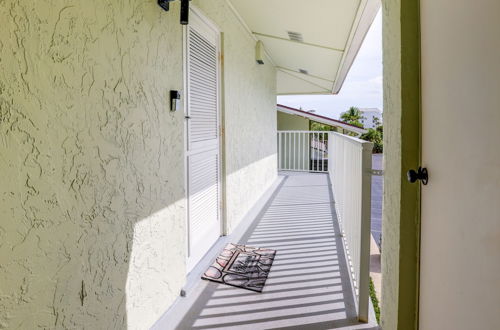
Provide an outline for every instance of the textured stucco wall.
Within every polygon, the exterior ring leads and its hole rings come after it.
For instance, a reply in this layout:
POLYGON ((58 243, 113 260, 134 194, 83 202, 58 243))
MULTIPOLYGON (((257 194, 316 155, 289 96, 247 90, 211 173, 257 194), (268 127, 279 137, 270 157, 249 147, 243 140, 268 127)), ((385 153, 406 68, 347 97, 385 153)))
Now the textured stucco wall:
POLYGON ((183 113, 169 113, 166 95, 169 89, 180 89, 182 85, 182 66, 180 50, 182 35, 175 10, 163 14, 152 1, 63 1, 0 1, 0 59, 0 171, 2 178, 0 189, 0 327, 28 329, 39 328, 139 328, 151 323, 173 300, 184 281, 184 251, 177 249, 184 244, 184 191, 182 162, 183 146, 183 113))
MULTIPOLYGON (((61 0, 26 2, 3 0, 0 4, 0 138, 0 215, 0 328, 143 329, 152 324, 173 302, 185 280, 185 203, 183 153, 183 112, 169 113, 168 94, 169 89, 182 89, 182 32, 176 2, 169 13, 161 11, 154 1, 133 0, 127 1, 66 1, 61 0)), ((274 68, 250 65, 253 46, 250 38, 237 42, 244 34, 222 0, 199 2, 225 31, 226 72, 242 68, 245 74, 228 73, 226 86, 227 128, 228 170, 228 210, 231 219, 239 219, 275 176, 275 127, 274 68)))
POLYGON ((401 99, 399 95, 401 87, 400 83, 401 75, 400 51, 399 0, 386 0, 383 7, 384 33, 383 37, 384 49, 384 110, 385 114, 384 131, 384 167, 385 171, 384 180, 383 211, 382 237, 383 241, 382 270, 382 293, 383 309, 381 317, 381 323, 384 329, 396 330, 398 322, 399 244, 400 206, 400 198, 401 190, 398 182, 401 171, 400 152, 400 131, 401 127, 400 120, 401 99), (393 48, 386 47, 393 44, 393 48))
POLYGON ((309 130, 309 120, 306 118, 285 113, 279 112, 277 112, 277 116, 278 130, 309 130))
POLYGON ((226 178, 226 205, 227 229, 230 233, 262 194, 272 183, 277 176, 276 137, 276 76, 275 69, 267 60, 265 65, 258 65, 255 60, 255 42, 227 5, 226 0, 192 2, 223 31, 224 75, 224 95, 226 178))

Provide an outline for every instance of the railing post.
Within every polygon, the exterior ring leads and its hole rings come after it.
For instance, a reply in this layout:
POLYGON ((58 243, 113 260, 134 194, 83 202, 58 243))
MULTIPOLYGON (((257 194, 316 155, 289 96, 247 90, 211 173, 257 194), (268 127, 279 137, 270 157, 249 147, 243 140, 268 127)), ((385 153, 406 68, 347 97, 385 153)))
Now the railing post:
POLYGON ((371 190, 372 154, 373 144, 369 143, 362 143, 362 173, 361 220, 360 247, 359 292, 359 320, 362 322, 368 322, 369 316, 369 284, 370 280, 369 276, 370 268, 371 216, 371 190))

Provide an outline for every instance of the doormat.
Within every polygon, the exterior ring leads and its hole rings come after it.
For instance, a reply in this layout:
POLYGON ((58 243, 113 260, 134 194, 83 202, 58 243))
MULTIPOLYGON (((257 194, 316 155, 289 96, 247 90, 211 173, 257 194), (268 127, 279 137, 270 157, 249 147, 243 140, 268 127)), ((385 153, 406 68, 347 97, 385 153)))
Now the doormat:
POLYGON ((262 292, 276 254, 275 250, 252 247, 244 245, 240 245, 229 243, 219 255, 214 263, 208 269, 201 278, 208 280, 258 292, 262 292))

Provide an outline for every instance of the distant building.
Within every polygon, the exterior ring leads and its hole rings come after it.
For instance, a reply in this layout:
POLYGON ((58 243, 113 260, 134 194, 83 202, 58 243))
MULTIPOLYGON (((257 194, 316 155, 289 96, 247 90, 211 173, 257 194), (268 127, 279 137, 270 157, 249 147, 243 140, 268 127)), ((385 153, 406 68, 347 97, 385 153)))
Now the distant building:
POLYGON ((381 110, 377 108, 360 108, 363 117, 360 121, 363 125, 365 129, 374 128, 377 126, 377 119, 379 124, 382 124, 383 119, 382 110, 381 110))

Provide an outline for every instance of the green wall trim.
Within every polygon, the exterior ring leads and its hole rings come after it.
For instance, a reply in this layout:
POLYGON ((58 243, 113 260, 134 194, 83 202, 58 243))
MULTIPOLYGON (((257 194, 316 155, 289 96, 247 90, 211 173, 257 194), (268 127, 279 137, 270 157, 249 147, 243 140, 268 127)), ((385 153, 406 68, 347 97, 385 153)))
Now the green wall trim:
POLYGON ((401 197, 400 260, 399 306, 398 321, 398 329, 418 329, 419 268, 420 218, 420 184, 411 184, 406 179, 406 172, 410 169, 417 169, 421 163, 421 103, 420 80, 420 0, 403 0, 401 10, 401 20, 402 38, 401 56, 402 64, 401 69, 402 87, 401 91, 402 103, 401 133, 402 163, 401 197))
POLYGON ((381 323, 384 330, 399 329, 403 330, 418 329, 419 248, 420 220, 420 185, 407 183, 406 173, 409 169, 418 168, 420 161, 421 136, 420 127, 420 17, 418 0, 383 0, 384 84, 384 110, 385 132, 384 136, 385 154, 384 161, 385 173, 382 258, 383 292, 381 323))

